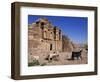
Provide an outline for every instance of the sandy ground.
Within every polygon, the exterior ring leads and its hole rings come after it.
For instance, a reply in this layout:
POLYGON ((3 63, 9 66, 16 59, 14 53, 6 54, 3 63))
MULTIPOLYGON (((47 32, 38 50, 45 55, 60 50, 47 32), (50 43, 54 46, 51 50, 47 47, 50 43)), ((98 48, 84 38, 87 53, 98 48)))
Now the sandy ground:
POLYGON ((58 60, 54 60, 50 61, 46 60, 46 56, 44 55, 41 56, 39 61, 41 65, 42 64, 46 64, 43 66, 47 65, 45 66, 54 65, 68 65, 81 64, 87 64, 88 63, 87 60, 88 62, 87 53, 89 53, 85 50, 83 50, 82 53, 82 59, 78 59, 72 60, 71 57, 72 53, 70 52, 65 52, 59 53, 59 59, 58 60))

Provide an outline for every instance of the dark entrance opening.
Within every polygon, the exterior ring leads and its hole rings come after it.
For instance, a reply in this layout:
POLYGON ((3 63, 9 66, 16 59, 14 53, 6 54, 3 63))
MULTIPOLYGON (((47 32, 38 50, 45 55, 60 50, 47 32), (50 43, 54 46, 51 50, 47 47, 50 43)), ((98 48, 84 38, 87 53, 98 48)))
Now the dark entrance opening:
POLYGON ((50 44, 50 50, 52 50, 52 44, 50 44))

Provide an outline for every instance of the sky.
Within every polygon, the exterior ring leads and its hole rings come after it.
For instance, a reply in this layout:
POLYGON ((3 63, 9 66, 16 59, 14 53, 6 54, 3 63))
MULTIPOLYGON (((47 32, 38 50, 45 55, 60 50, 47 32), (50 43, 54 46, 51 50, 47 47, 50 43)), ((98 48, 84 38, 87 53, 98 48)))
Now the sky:
POLYGON ((62 33, 70 38, 71 40, 72 41, 76 43, 83 44, 87 42, 88 32, 88 18, 86 17, 73 17, 67 16, 69 17, 65 16, 47 16, 43 15, 45 16, 41 15, 43 16, 39 15, 41 16, 37 15, 28 15, 28 24, 33 24, 31 23, 36 22, 37 19, 42 18, 47 18, 52 24, 52 25, 56 26, 61 29, 62 33))

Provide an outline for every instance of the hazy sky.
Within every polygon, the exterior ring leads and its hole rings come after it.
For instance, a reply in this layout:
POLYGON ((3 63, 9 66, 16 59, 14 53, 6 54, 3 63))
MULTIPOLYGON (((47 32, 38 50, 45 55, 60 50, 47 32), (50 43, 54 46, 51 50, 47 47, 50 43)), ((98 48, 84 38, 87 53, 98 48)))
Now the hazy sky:
POLYGON ((86 17, 71 17, 67 16, 69 17, 59 16, 44 16, 32 15, 28 15, 28 24, 30 24, 36 21, 37 19, 42 18, 47 18, 54 26, 58 26, 60 28, 64 35, 67 35, 73 42, 82 43, 86 43, 87 42, 87 38, 88 34, 87 36, 88 32, 87 34, 88 30, 88 18, 86 17))

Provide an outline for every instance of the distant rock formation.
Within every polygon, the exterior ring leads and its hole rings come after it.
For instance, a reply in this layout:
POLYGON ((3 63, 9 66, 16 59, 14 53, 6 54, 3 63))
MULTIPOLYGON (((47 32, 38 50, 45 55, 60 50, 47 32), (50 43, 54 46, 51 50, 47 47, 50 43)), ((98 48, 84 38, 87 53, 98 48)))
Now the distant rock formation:
POLYGON ((69 37, 65 35, 62 35, 62 51, 65 52, 66 52, 79 51, 80 47, 80 45, 71 41, 69 37))
POLYGON ((62 48, 63 52, 67 52, 65 51, 69 52, 73 51, 73 45, 71 41, 68 37, 69 36, 62 35, 62 48))

